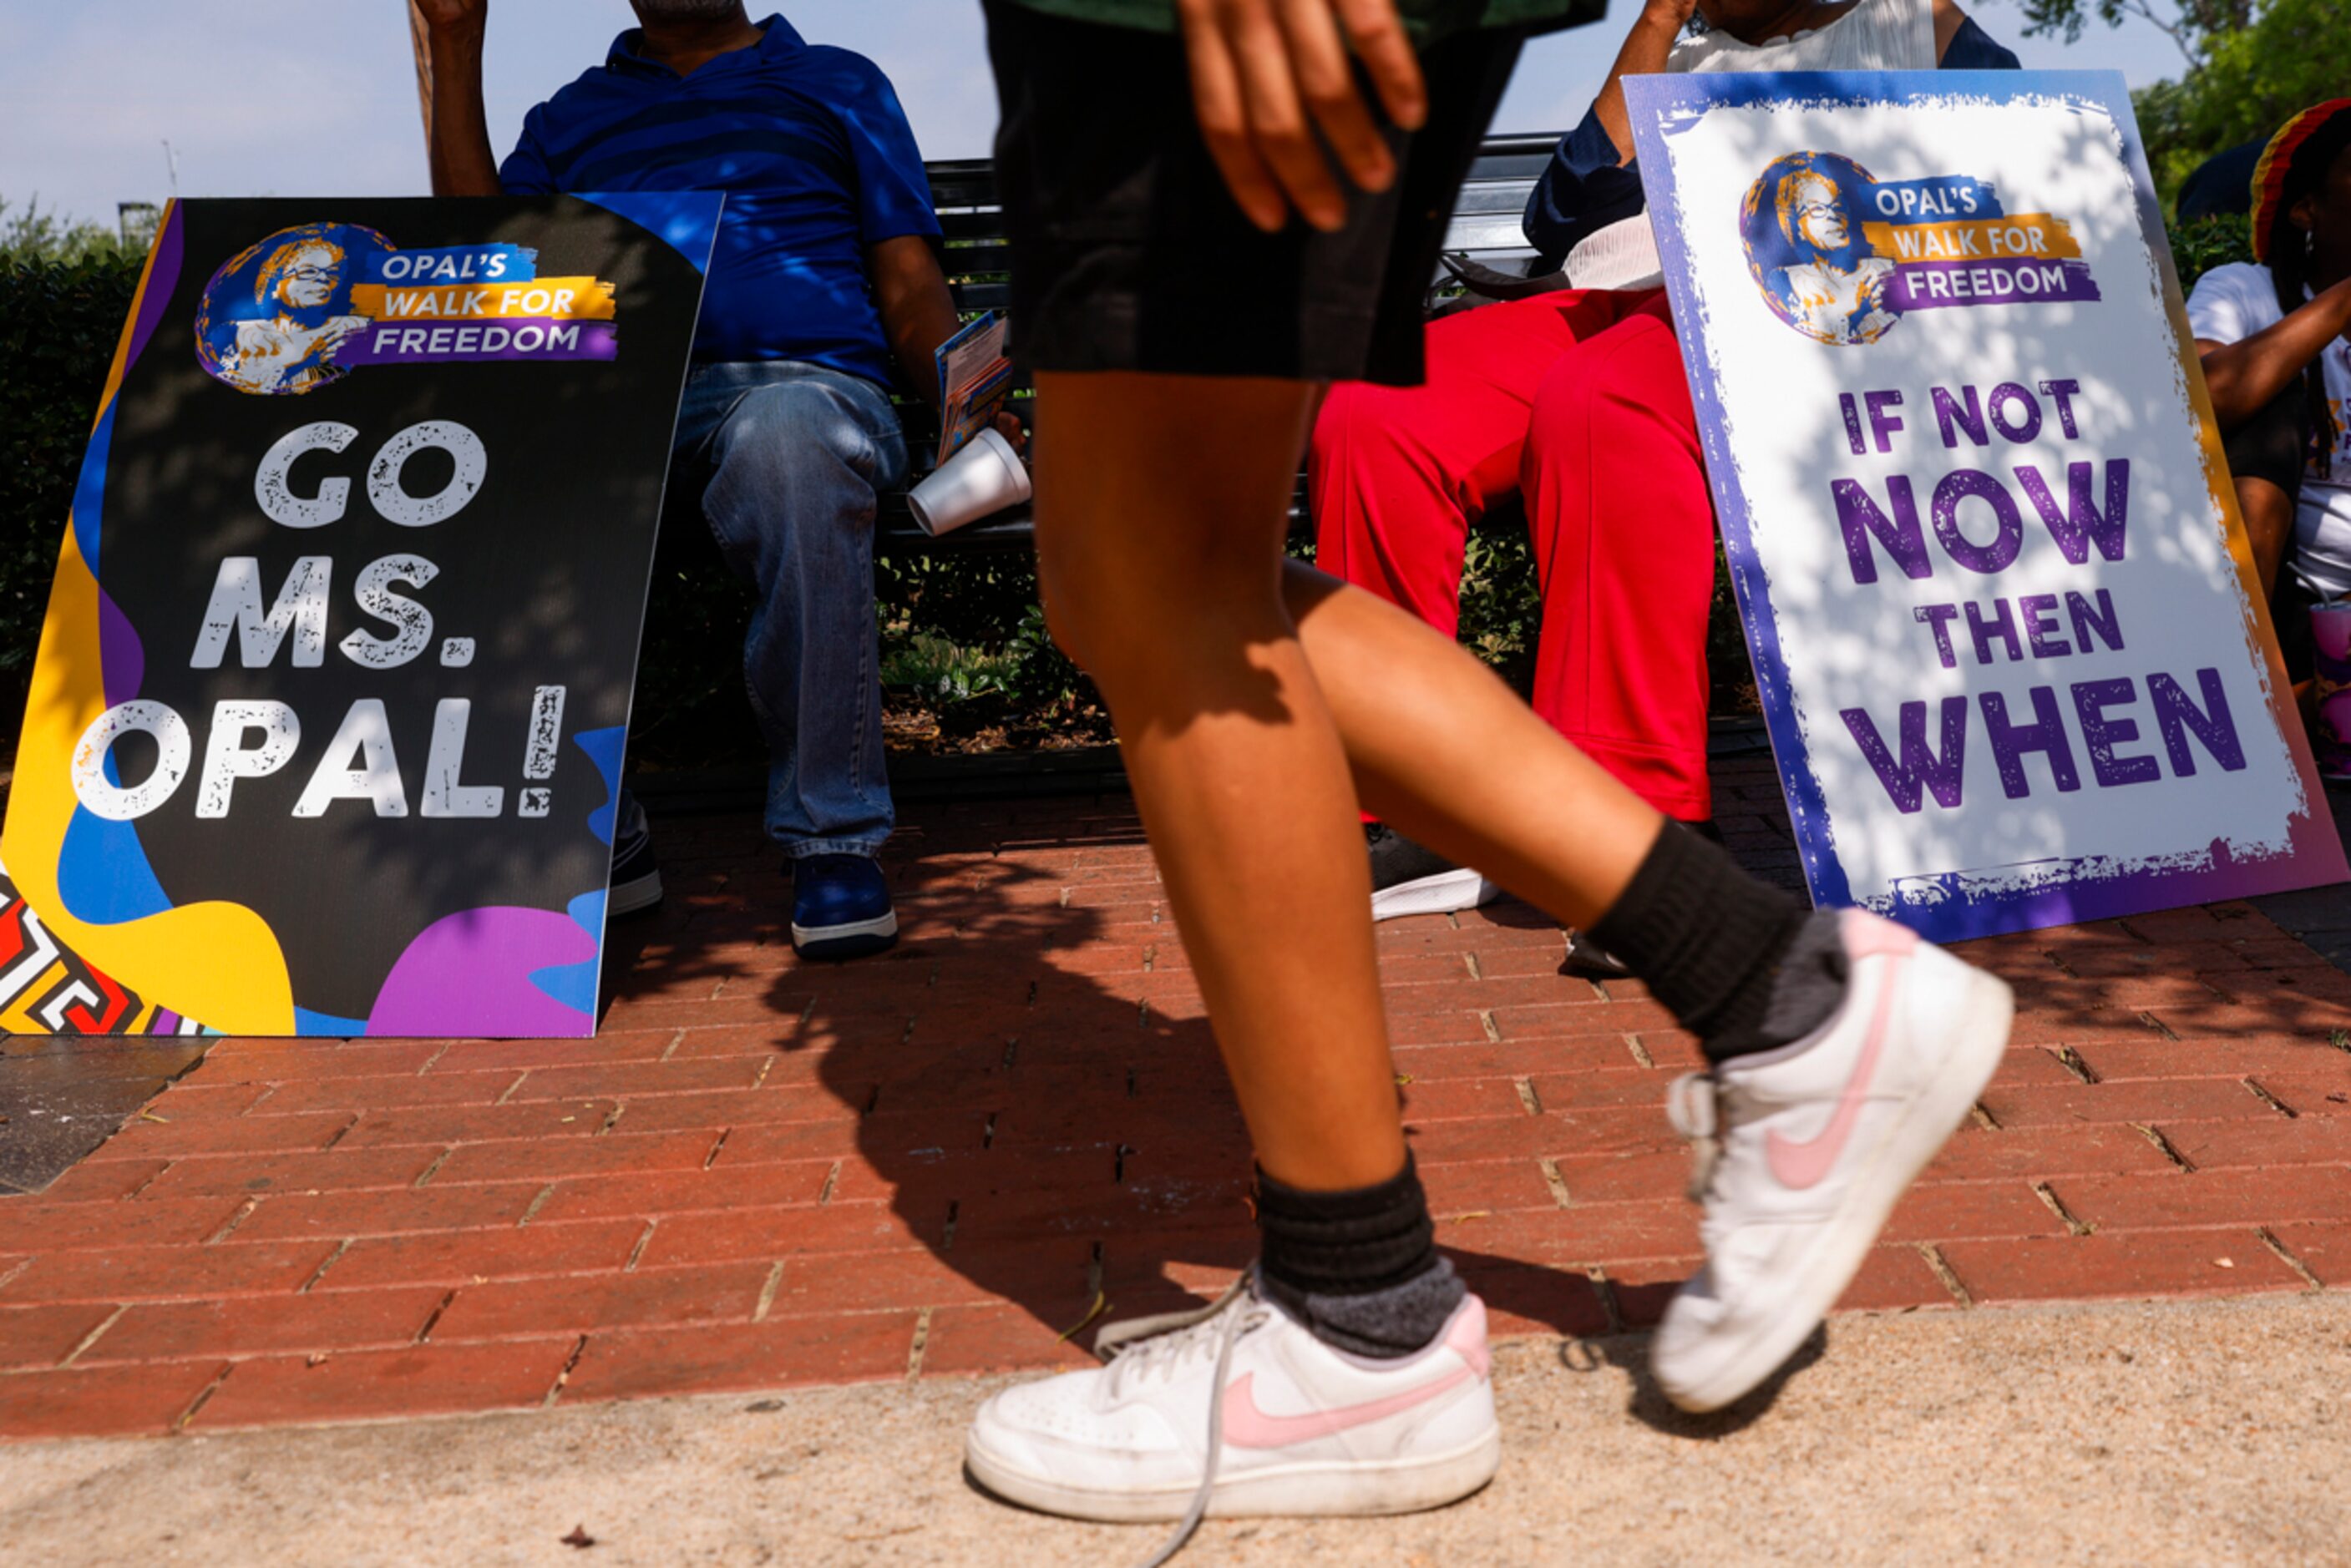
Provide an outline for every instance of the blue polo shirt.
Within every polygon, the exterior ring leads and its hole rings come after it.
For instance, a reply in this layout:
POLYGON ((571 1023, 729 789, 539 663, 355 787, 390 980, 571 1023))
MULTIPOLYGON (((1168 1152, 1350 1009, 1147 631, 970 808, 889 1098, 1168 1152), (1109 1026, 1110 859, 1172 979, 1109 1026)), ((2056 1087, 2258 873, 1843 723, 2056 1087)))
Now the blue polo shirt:
POLYGON ((893 368, 867 266, 867 247, 895 236, 940 234, 923 162, 897 98, 881 69, 862 56, 838 47, 808 45, 780 16, 768 18, 760 44, 718 56, 685 77, 638 53, 639 31, 622 33, 605 61, 530 111, 517 147, 499 170, 508 193, 719 191, 726 193, 693 353, 699 361, 802 360, 889 383, 893 368))

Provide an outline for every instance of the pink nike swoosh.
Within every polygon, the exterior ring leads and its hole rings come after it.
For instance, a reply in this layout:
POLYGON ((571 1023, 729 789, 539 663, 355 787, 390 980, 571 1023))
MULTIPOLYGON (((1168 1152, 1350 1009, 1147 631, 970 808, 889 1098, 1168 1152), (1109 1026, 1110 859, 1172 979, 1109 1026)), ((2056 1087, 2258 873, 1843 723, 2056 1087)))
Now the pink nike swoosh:
POLYGON ((1827 1176, 1840 1156, 1861 1113, 1889 1024, 1891 1009, 1905 958, 1892 957, 1881 980, 1873 1016, 1858 1057, 1831 1120, 1818 1135, 1803 1143, 1784 1137, 1774 1128, 1766 1133, 1766 1156, 1771 1172, 1784 1186, 1801 1190, 1816 1185, 1827 1176))
POLYGON ((1236 1448, 1271 1449, 1328 1436, 1395 1415, 1435 1398, 1478 1376, 1470 1366, 1458 1366, 1448 1374, 1396 1395, 1343 1408, 1290 1416, 1270 1415, 1259 1408, 1253 1397, 1253 1373, 1245 1373, 1228 1387, 1223 1406, 1223 1435, 1225 1442, 1236 1448))

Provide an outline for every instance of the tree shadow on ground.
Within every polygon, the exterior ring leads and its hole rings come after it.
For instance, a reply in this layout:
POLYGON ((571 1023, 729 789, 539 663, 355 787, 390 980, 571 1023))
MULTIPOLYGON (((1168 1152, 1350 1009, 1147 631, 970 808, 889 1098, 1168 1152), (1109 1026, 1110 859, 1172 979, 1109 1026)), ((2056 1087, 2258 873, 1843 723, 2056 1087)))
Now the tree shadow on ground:
MULTIPOLYGON (((735 824, 700 835, 664 831, 673 906, 653 920, 615 929, 607 974, 656 974, 666 996, 716 980, 723 998, 759 997, 778 1052, 768 1087, 804 1083, 825 1092, 808 1121, 734 1128, 714 1169, 744 1161, 845 1156, 830 1204, 886 1207, 880 1230, 909 1251, 884 1272, 883 1300, 846 1286, 841 1307, 1010 1303, 1045 1332, 1006 1334, 1005 1363, 1032 1364, 1058 1335, 1085 1345, 1102 1322, 1208 1301, 1256 1254, 1249 1142, 1131 808, 928 811, 884 856, 903 919, 901 944, 888 955, 848 964, 805 964, 788 954, 786 879, 735 824)), ((1606 1327, 1589 1279, 1516 1259, 1447 1248, 1495 1313, 1565 1335, 1606 1327)), ((1536 911, 1503 909, 1499 923, 1548 924, 1536 911)), ((839 1234, 826 1228, 809 1244, 831 1248, 839 1234)))
MULTIPOLYGON (((839 1218, 779 1227, 778 1251, 806 1262, 789 1274, 843 1310, 930 1306, 942 1311, 934 1365, 969 1370, 1036 1364, 1060 1336, 1084 1345, 1100 1322, 1207 1301, 1255 1256, 1249 1142, 1131 805, 1113 800, 924 808, 885 856, 905 927, 895 951, 853 964, 804 964, 788 948, 789 887, 773 853, 742 819, 663 826, 672 906, 653 921, 615 929, 608 975, 652 976, 665 996, 711 995, 732 1010, 755 1001, 758 1025, 722 1016, 775 1044, 767 1086, 811 1090, 802 1118, 730 1128, 714 1169, 779 1160, 840 1161, 825 1192, 839 1218), (1001 1303, 1018 1314, 976 1339, 954 1316, 1001 1303), (828 1279, 826 1255, 857 1255, 828 1279), (872 1267, 873 1251, 895 1248, 888 1268, 872 1267)), ((1967 955, 2016 982, 2036 1029, 2054 1042, 2110 1035, 2195 1053, 2198 1034, 2262 1033, 2322 1062, 2343 1059, 2331 1042, 2351 1019, 2351 983, 2244 904, 2223 906, 1969 944, 1967 955), (2196 978, 2165 972, 2185 957, 2196 978)), ((1467 1279, 1511 1325, 1579 1337, 1622 1326, 1592 1279, 1523 1257, 1447 1248, 1467 1279)), ((1683 1430, 1651 1384, 1637 1384, 1633 1413, 1683 1430)), ((1555 1214, 1562 1244, 1541 1251, 1554 1263, 1574 1253, 1573 1210, 1555 1214)), ((1550 924, 1536 910, 1503 906, 1497 924, 1550 924)))

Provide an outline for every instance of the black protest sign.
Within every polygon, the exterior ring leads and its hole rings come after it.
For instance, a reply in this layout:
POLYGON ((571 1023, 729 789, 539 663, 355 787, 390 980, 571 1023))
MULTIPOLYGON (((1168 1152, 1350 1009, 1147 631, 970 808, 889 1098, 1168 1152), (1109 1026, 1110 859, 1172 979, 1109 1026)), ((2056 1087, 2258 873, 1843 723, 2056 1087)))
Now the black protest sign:
POLYGON ((639 635, 676 407, 718 208, 716 196, 466 200, 184 202, 167 213, 103 400, 61 554, 1 846, 16 896, 0 931, 0 1028, 242 1033, 569 1034, 591 1033, 614 810, 639 635))

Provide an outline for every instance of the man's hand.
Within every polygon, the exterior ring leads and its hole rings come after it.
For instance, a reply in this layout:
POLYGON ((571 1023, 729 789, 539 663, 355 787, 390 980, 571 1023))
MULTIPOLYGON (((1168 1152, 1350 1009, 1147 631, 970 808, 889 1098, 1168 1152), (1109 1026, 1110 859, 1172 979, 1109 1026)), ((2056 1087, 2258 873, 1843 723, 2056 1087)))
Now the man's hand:
POLYGON ((480 37, 486 26, 487 0, 411 0, 412 10, 430 33, 442 36, 480 37))
POLYGON ((1396 174, 1395 161, 1354 82, 1348 42, 1370 76, 1389 119, 1405 130, 1418 129, 1426 114, 1426 89, 1414 51, 1391 0, 1176 0, 1189 61, 1196 114, 1206 142, 1236 200, 1252 223, 1270 233, 1282 228, 1292 206, 1313 226, 1330 232, 1344 223, 1346 199, 1314 133, 1319 127, 1353 184, 1364 190, 1385 190, 1396 174))

